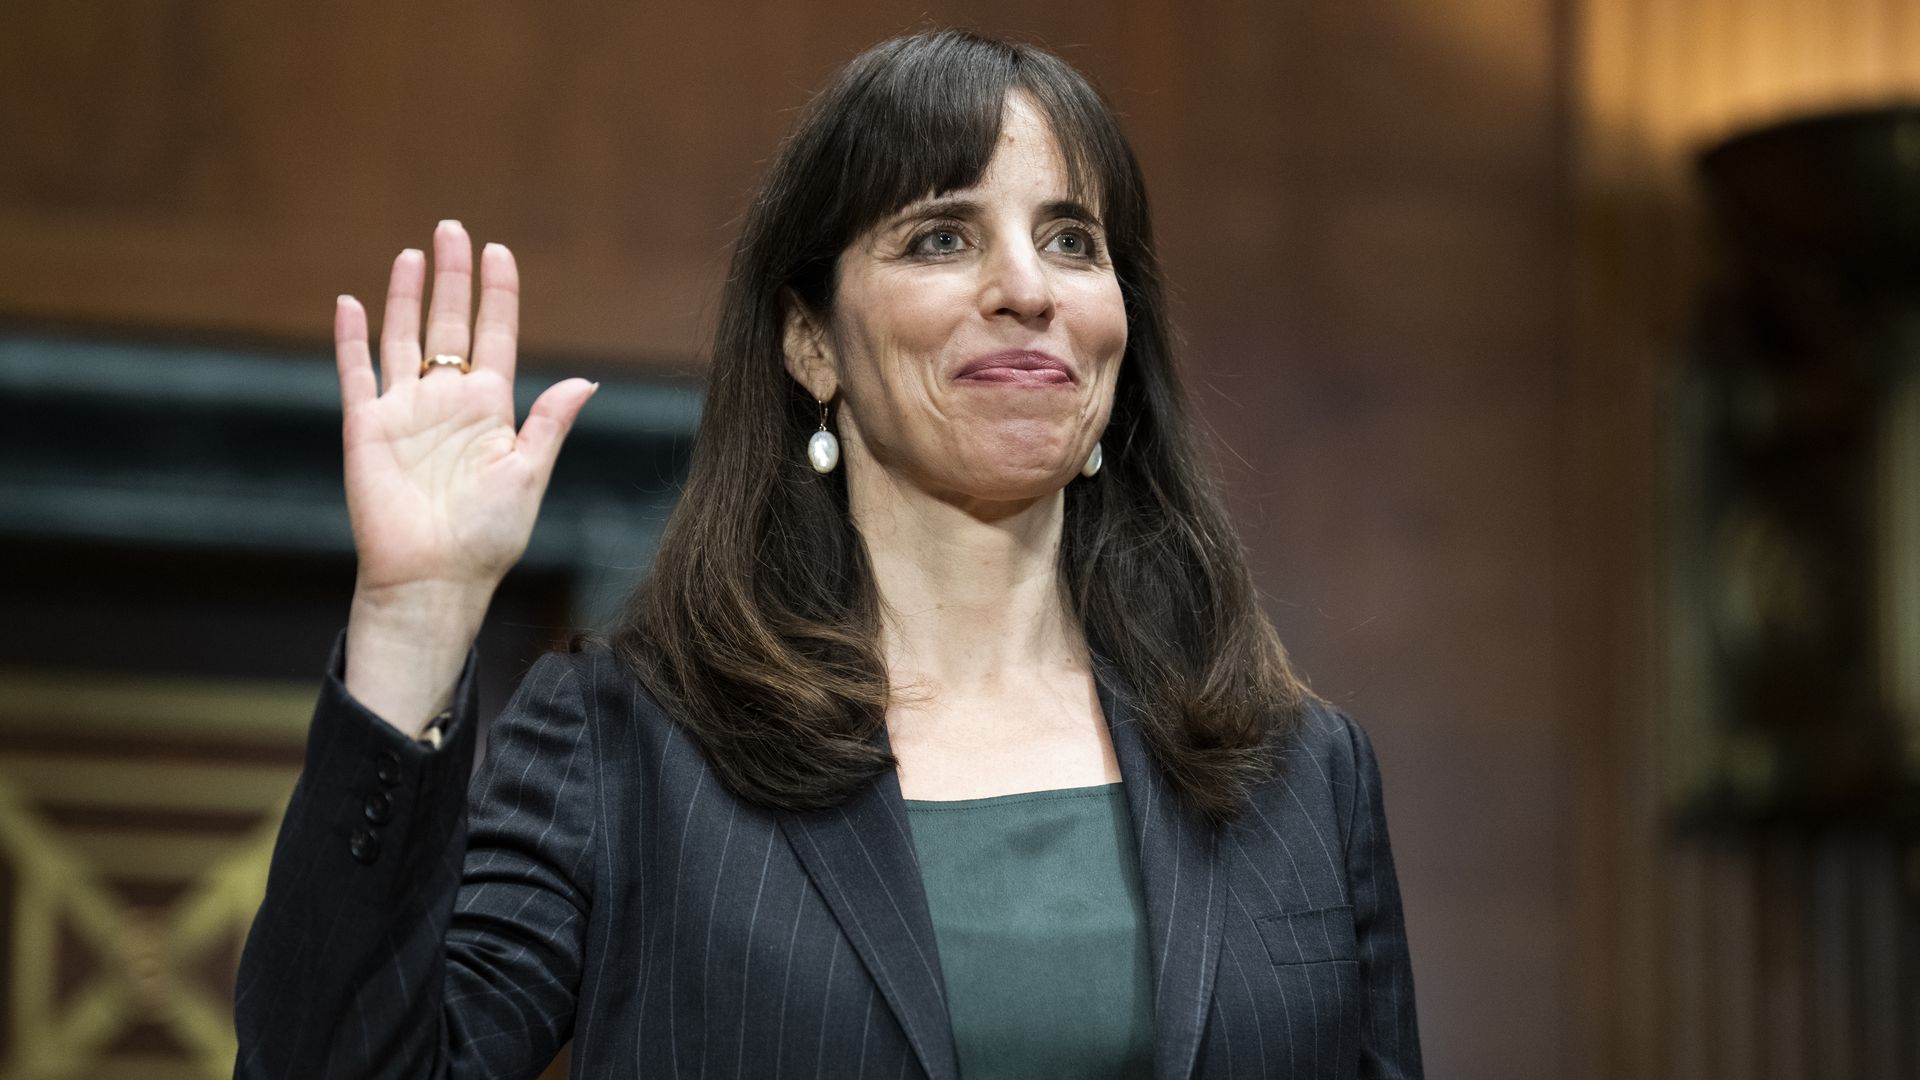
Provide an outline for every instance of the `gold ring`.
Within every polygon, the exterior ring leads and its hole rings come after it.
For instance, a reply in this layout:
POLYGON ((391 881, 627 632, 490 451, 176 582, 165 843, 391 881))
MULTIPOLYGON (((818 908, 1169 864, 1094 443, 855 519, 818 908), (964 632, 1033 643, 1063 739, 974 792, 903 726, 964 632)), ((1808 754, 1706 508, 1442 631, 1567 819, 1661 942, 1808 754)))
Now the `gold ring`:
POLYGON ((436 354, 422 359, 420 370, 420 375, 425 376, 428 372, 437 368, 448 367, 457 368, 460 373, 464 374, 471 370, 471 363, 466 357, 450 354, 436 354))

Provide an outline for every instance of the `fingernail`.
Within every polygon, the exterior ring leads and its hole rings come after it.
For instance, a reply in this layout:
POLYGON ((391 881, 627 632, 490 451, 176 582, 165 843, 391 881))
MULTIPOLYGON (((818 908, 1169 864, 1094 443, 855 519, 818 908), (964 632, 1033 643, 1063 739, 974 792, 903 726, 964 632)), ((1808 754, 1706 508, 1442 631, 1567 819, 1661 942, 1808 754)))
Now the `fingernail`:
POLYGON ((460 222, 456 219, 442 219, 439 223, 440 228, 449 226, 456 227, 462 227, 460 222))
POLYGON ((336 306, 342 306, 350 302, 353 298, 348 294, 341 294, 336 297, 336 306))
POLYGON ((484 245, 483 252, 497 250, 505 251, 504 245, 497 242, 489 242, 484 245))
POLYGON ((591 390, 590 395, 597 392, 600 387, 600 383, 596 381, 591 384, 592 389, 591 390))
POLYGON ((420 249, 414 248, 407 248, 402 251, 401 256, 404 257, 412 256, 424 258, 424 254, 420 249))

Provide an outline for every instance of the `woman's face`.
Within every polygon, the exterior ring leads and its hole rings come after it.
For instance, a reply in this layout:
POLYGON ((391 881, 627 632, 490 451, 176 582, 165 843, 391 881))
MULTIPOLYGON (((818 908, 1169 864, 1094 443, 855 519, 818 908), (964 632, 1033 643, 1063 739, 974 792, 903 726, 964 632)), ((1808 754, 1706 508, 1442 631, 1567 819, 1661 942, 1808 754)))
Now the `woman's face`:
POLYGON ((1059 148, 1045 119, 1023 96, 1010 96, 998 146, 978 185, 914 203, 879 223, 842 253, 831 329, 828 333, 789 332, 789 367, 818 399, 838 391, 837 424, 852 482, 877 465, 887 478, 960 503, 1028 500, 1060 490, 1081 470, 1106 424, 1127 336, 1126 312, 1096 208, 1074 203, 1059 148))

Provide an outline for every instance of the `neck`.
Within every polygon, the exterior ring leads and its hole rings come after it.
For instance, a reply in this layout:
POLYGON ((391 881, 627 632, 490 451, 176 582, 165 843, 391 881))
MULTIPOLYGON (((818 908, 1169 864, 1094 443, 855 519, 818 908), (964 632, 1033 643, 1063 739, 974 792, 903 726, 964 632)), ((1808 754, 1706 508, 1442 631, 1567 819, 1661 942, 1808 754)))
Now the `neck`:
POLYGON ((883 650, 893 684, 909 691, 985 693, 1047 671, 1084 670, 1088 664, 1082 632, 1069 614, 1057 568, 1064 510, 1064 491, 1012 504, 949 499, 916 488, 866 461, 848 470, 849 497, 853 521, 865 542, 881 602, 883 650))

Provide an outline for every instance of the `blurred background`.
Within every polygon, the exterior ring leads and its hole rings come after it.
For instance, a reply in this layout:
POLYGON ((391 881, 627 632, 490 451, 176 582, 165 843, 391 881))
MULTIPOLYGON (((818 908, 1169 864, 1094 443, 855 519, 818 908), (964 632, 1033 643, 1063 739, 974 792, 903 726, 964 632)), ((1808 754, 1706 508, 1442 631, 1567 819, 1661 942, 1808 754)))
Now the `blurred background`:
POLYGON ((222 1077, 231 1071, 231 978, 318 680, 352 588, 329 344, 333 296, 381 297, 389 260, 447 216, 516 249, 524 272, 524 390, 576 373, 606 382, 568 447, 528 562, 504 586, 483 639, 491 710, 537 652, 605 616, 647 561, 696 425, 702 356, 727 251, 747 195, 798 105, 852 54, 896 32, 955 24, 1047 44, 1089 74, 1122 110, 1149 179, 1194 401, 1210 430, 1269 610, 1317 690, 1358 716, 1379 747, 1411 932, 1429 1074, 1438 1078, 1912 1078, 1920 1073, 1920 7, 1909 0, 1313 0, 561 4, 490 0, 264 5, 231 0, 15 0, 0 7, 0 1078, 222 1077))

